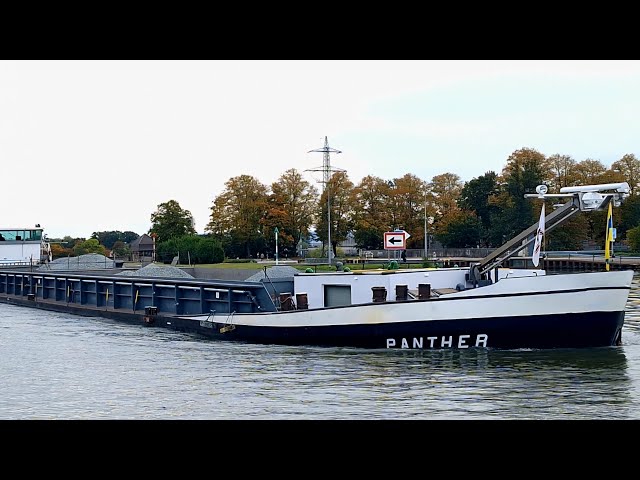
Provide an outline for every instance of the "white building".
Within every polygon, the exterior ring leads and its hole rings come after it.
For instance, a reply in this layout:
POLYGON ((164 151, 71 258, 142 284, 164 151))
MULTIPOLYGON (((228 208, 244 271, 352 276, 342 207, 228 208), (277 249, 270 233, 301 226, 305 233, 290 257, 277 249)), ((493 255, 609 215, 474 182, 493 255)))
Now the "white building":
POLYGON ((50 248, 42 229, 39 225, 33 228, 0 228, 0 265, 35 265, 39 264, 43 261, 50 259, 50 248))

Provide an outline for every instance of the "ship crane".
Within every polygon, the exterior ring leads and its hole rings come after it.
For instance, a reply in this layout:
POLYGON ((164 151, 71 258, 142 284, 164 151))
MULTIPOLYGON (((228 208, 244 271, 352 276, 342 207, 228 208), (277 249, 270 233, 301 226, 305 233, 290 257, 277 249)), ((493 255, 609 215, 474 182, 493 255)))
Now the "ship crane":
MULTIPOLYGON (((608 208, 609 203, 613 201, 613 206, 618 207, 630 194, 630 188, 627 182, 565 187, 561 188, 559 194, 547 194, 548 189, 546 185, 539 185, 536 189, 537 194, 525 194, 524 198, 535 198, 539 199, 556 198, 568 200, 557 209, 545 216, 545 232, 551 231, 580 212, 589 212, 608 208)), ((526 247, 535 240, 535 233, 538 227, 538 221, 470 267, 469 280, 475 284, 483 280, 487 281, 487 273, 501 265, 505 261, 526 247)))

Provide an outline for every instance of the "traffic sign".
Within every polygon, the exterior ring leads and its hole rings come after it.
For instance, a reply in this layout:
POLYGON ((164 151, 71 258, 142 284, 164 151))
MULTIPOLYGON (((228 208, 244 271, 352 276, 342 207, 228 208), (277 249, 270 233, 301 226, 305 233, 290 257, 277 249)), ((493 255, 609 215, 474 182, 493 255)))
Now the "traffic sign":
POLYGON ((404 250, 406 247, 406 242, 407 232, 401 231, 397 231, 393 232, 384 232, 384 250, 404 250))

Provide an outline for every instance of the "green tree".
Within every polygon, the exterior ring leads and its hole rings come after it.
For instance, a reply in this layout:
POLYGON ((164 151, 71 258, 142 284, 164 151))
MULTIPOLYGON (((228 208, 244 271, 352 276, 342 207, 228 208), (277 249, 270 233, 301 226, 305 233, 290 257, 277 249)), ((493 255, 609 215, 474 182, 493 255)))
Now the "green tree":
MULTIPOLYGON (((474 212, 478 218, 482 223, 484 233, 491 229, 491 220, 500 210, 494 200, 498 194, 500 187, 498 183, 498 178, 496 173, 492 171, 488 171, 483 175, 468 181, 462 188, 458 202, 460 208, 474 212)), ((488 239, 485 234, 481 240, 480 244, 488 244, 488 239)))
MULTIPOLYGON (((578 250, 582 249, 582 243, 588 236, 588 231, 589 225, 587 217, 583 214, 578 214, 553 230, 546 235, 545 243, 545 248, 550 251, 571 250, 578 250)), ((551 213, 548 204, 546 210, 547 215, 551 213)), ((586 215, 591 215, 590 213, 586 215)))
POLYGON ((172 261, 175 256, 178 256, 180 264, 186 264, 190 262, 192 264, 221 263, 224 259, 224 251, 219 241, 213 237, 209 236, 189 235, 185 235, 180 237, 175 237, 158 245, 157 250, 157 258, 161 261, 168 263, 172 261))
POLYGON ((206 237, 201 237, 195 249, 196 259, 197 263, 209 263, 214 264, 223 262, 225 257, 223 247, 217 239, 208 236, 206 237))
POLYGON ((640 225, 640 195, 632 195, 625 199, 622 203, 619 209, 613 209, 613 219, 615 224, 617 219, 619 218, 620 222, 617 227, 617 235, 619 239, 623 238, 628 231, 637 226, 640 225))
POLYGON ((151 221, 152 225, 148 234, 156 233, 159 243, 178 237, 189 234, 195 234, 193 217, 190 211, 181 208, 178 202, 174 200, 169 201, 158 205, 157 211, 151 214, 151 221))
POLYGON ((125 244, 122 240, 117 240, 113 245, 111 249, 117 257, 123 258, 124 257, 128 258, 130 256, 131 252, 129 245, 125 244))
POLYGON ((93 253, 105 255, 108 253, 103 246, 99 242, 96 238, 91 238, 83 242, 78 243, 73 249, 73 251, 76 256, 93 253))
POLYGON ((90 238, 96 238, 100 244, 104 245, 108 249, 113 249, 114 244, 119 241, 126 243, 129 243, 139 237, 139 235, 133 232, 129 231, 125 232, 117 231, 104 231, 100 232, 93 232, 90 238))
POLYGON ((434 237, 443 244, 446 248, 476 248, 482 239, 482 224, 474 212, 463 210, 449 211, 441 220, 439 227, 434 237))
POLYGON ((630 247, 633 252, 640 252, 640 225, 627 231, 627 239, 630 247))

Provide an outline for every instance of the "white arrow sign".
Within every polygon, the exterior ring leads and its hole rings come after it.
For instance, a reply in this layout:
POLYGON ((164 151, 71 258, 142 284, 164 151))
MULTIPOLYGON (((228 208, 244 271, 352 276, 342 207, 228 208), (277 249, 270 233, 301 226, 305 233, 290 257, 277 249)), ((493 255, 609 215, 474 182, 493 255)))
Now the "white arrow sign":
POLYGON ((384 249, 389 250, 402 250, 406 248, 406 232, 402 231, 397 231, 393 232, 384 232, 384 249))

